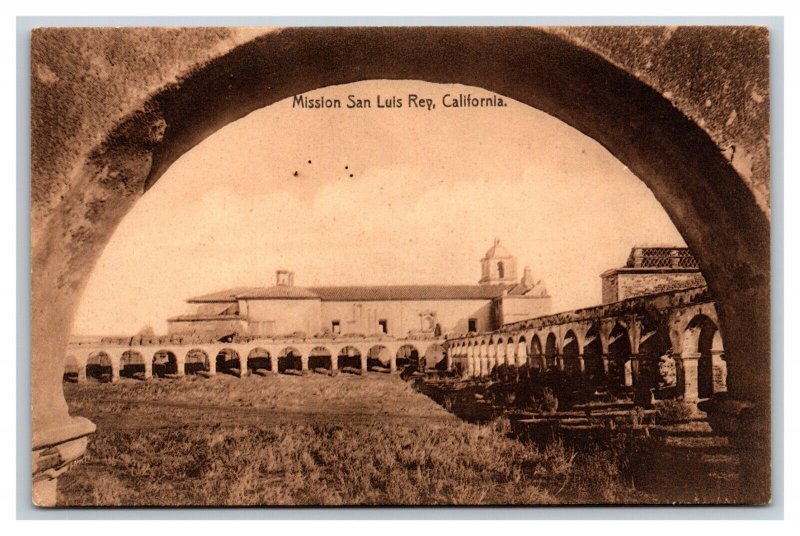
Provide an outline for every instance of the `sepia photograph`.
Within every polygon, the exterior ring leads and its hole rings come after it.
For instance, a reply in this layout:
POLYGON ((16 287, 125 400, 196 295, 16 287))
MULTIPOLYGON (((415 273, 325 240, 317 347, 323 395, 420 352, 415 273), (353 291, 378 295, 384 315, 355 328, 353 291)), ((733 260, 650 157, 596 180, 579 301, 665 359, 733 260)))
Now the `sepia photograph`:
POLYGON ((539 26, 36 27, 30 33, 31 425, 32 503, 39 508, 138 507, 700 505, 769 505, 773 499, 772 453, 770 29, 751 25, 539 26))

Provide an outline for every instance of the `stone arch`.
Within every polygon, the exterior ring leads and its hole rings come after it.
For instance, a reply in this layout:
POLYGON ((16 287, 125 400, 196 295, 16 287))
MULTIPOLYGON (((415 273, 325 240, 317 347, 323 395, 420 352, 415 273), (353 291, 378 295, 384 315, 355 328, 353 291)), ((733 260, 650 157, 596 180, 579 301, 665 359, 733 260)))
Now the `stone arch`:
POLYGON ((528 340, 524 334, 521 334, 517 339, 515 346, 514 355, 514 364, 517 368, 521 367, 525 365, 530 365, 528 357, 529 355, 528 340))
POLYGON ((215 358, 216 369, 217 373, 222 373, 240 375, 244 369, 242 367, 241 357, 239 353, 236 349, 229 347, 222 347, 217 352, 215 358))
POLYGON ((164 377, 167 375, 174 375, 179 373, 179 366, 177 354, 174 352, 178 350, 166 349, 161 349, 152 354, 151 360, 152 374, 155 377, 164 377))
POLYGON ((544 111, 598 141, 649 186, 695 254, 718 303, 722 329, 730 349, 730 394, 761 403, 768 415, 770 388, 770 246, 768 209, 761 209, 754 194, 759 189, 736 172, 707 131, 694 120, 693 105, 678 98, 674 102, 633 72, 633 64, 606 58, 575 39, 551 30, 532 28, 346 28, 347 38, 334 28, 289 28, 256 38, 177 76, 179 84, 154 84, 158 92, 133 100, 139 104, 111 131, 96 134, 100 142, 76 157, 72 183, 59 190, 42 183, 54 179, 45 172, 34 170, 33 191, 65 191, 59 199, 34 196, 33 209, 49 215, 33 225, 31 309, 40 313, 32 318, 32 384, 34 393, 56 393, 33 403, 33 430, 53 430, 71 420, 62 393, 63 351, 71 330, 73 316, 90 271, 121 218, 178 157, 214 131, 256 109, 320 87, 370 79, 412 79, 463 84, 494 91, 544 111))
POLYGON ((665 392, 673 395, 677 384, 677 371, 674 356, 677 350, 673 348, 668 322, 663 321, 653 325, 642 325, 637 354, 638 366, 637 382, 644 384, 648 389, 659 389, 664 388, 665 392))
POLYGON ((141 351, 128 349, 122 352, 120 359, 120 376, 130 378, 136 377, 143 378, 145 371, 145 357, 141 351))
POLYGON ((596 387, 604 384, 606 380, 606 362, 604 362, 607 358, 603 353, 603 346, 600 331, 595 324, 589 328, 585 334, 584 339, 585 344, 583 348, 585 373, 585 379, 588 385, 596 387))
POLYGON ((71 352, 66 354, 65 359, 63 379, 65 382, 76 383, 85 378, 85 366, 81 364, 75 354, 71 352), (81 373, 81 369, 83 369, 83 373, 81 373))
POLYGON ((344 345, 339 351, 337 357, 337 367, 340 371, 346 368, 361 370, 362 352, 356 345, 344 345))
POLYGON ((334 370, 333 355, 330 349, 324 346, 321 345, 313 347, 309 352, 308 357, 308 366, 310 370, 321 369, 326 369, 330 371, 334 370))
POLYGON ((267 371, 272 370, 273 365, 272 361, 273 357, 270 353, 269 350, 261 346, 256 346, 249 350, 246 357, 247 363, 247 368, 252 371, 267 371))
POLYGON ((633 381, 633 374, 631 362, 631 356, 632 354, 630 336, 627 328, 617 322, 609 334, 608 356, 609 360, 609 379, 610 383, 609 387, 617 391, 623 389, 632 387, 633 381))
POLYGON ((210 371, 212 365, 210 356, 208 352, 200 348, 191 348, 186 353, 184 360, 184 374, 191 375, 201 371, 210 371))
POLYGON ((581 373, 581 366, 580 361, 582 358, 582 350, 580 347, 580 342, 577 335, 573 329, 568 329, 565 334, 563 343, 562 352, 564 363, 564 369, 567 376, 575 378, 580 377, 581 373))
POLYGON ((377 370, 375 369, 386 371, 382 369, 390 370, 391 366, 392 358, 392 353, 386 345, 380 344, 372 345, 367 352, 367 364, 368 370, 377 370))
POLYGON ((92 378, 101 381, 112 381, 114 375, 112 358, 109 353, 102 351, 91 352, 87 360, 86 369, 86 374, 88 378, 92 378))
POLYGON ((715 393, 727 391, 727 364, 725 360, 721 334, 717 325, 710 317, 704 314, 698 314, 690 320, 684 333, 682 356, 685 367, 689 360, 696 359, 696 397, 700 399, 711 398, 715 393))
POLYGON ((288 346, 281 349, 277 357, 278 372, 295 371, 302 371, 303 367, 303 356, 299 349, 293 346, 288 346))
POLYGON ((544 356, 545 362, 548 369, 556 368, 558 365, 557 361, 558 359, 558 351, 557 344, 558 346, 557 335, 552 331, 548 331, 545 339, 544 356))
POLYGON ((396 353, 396 359, 397 367, 400 368, 410 366, 418 367, 419 363, 420 353, 416 345, 409 343, 405 343, 399 347, 396 353))

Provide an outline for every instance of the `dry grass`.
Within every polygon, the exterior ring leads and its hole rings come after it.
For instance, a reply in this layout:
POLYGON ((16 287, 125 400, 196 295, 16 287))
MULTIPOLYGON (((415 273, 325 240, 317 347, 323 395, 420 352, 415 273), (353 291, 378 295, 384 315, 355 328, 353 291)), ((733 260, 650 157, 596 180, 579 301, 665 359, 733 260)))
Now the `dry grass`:
POLYGON ((618 460, 606 453, 575 454, 557 443, 540 450, 508 438, 509 422, 503 418, 482 426, 464 423, 395 376, 373 374, 363 378, 342 376, 219 378, 208 380, 189 378, 180 381, 124 382, 115 386, 99 384, 66 385, 66 394, 73 413, 88 416, 99 425, 84 462, 59 479, 59 504, 66 506, 225 505, 454 505, 648 502, 621 475, 618 460))

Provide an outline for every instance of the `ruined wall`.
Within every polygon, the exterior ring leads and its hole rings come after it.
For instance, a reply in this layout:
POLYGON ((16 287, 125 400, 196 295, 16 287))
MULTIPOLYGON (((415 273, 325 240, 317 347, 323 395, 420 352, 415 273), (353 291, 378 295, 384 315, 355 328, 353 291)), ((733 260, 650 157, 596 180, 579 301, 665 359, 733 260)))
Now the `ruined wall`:
POLYGON ((639 273, 621 270, 602 276, 602 304, 611 303, 632 297, 658 293, 668 291, 703 286, 707 285, 705 280, 700 272, 671 272, 665 271, 661 273, 639 273))

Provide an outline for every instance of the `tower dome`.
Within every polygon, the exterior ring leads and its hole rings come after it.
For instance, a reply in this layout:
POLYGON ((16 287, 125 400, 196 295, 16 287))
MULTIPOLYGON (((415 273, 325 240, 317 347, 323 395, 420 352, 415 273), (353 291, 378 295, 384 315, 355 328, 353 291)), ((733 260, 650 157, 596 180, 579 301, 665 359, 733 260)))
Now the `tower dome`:
POLYGON ((486 285, 509 284, 514 284, 517 282, 516 259, 500 242, 496 237, 493 244, 489 249, 481 260, 482 274, 479 284, 486 285))

